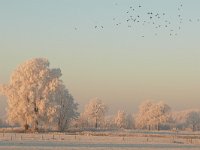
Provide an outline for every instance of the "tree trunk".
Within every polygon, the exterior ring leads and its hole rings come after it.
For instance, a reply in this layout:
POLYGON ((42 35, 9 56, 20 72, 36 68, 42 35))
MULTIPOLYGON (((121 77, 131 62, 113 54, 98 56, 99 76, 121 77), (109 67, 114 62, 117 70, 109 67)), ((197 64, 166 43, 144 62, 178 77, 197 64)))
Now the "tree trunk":
POLYGON ((192 127, 193 125, 192 129, 194 133, 195 130, 195 125, 193 123, 192 127))
POLYGON ((96 130, 98 126, 97 122, 97 118, 96 116, 95 125, 96 130))
POLYGON ((38 108, 36 104, 36 99, 34 102, 34 110, 35 116, 34 120, 35 118, 34 125, 34 131, 37 132, 38 130, 38 123, 39 125, 38 120, 38 108))
POLYGON ((29 129, 29 125, 26 123, 24 126, 25 132, 29 129))
POLYGON ((160 123, 158 123, 157 126, 157 130, 160 131, 160 123))
POLYGON ((26 123, 24 125, 25 133, 29 128, 29 126, 27 122, 27 118, 26 120, 26 123))
POLYGON ((160 124, 158 122, 158 131, 160 131, 160 124))
POLYGON ((148 125, 148 129, 150 132, 151 129, 150 125, 148 125))
POLYGON ((38 122, 39 121, 35 120, 34 127, 34 131, 37 132, 38 132, 38 122))

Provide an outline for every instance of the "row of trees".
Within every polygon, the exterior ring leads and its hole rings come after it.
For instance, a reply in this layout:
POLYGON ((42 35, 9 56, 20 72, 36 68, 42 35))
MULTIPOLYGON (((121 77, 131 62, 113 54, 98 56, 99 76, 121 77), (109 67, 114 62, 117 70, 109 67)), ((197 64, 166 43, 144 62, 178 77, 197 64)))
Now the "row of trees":
POLYGON ((170 121, 171 117, 170 116, 170 107, 166 104, 162 102, 155 103, 148 101, 146 101, 140 105, 139 110, 139 111, 136 115, 132 115, 128 114, 123 110, 119 110, 116 115, 112 116, 106 116, 105 113, 107 112, 108 108, 105 104, 101 103, 103 102, 97 98, 92 100, 91 100, 88 105, 86 105, 84 112, 81 114, 79 118, 74 121, 76 127, 83 128, 89 128, 93 127, 97 128, 98 126, 104 128, 112 128, 137 129, 160 129, 160 125, 162 125, 170 121))
POLYGON ((168 129, 176 127, 182 129, 189 127, 191 127, 194 131, 200 129, 200 110, 193 110, 178 112, 171 112, 171 108, 166 104, 162 102, 156 102, 158 103, 147 101, 143 102, 139 107, 139 111, 134 115, 127 114, 124 110, 120 110, 113 116, 107 116, 108 108, 100 99, 96 98, 92 99, 85 107, 85 110, 80 115, 77 111, 77 104, 72 96, 68 91, 60 78, 62 76, 60 68, 49 68, 49 60, 42 58, 36 58, 27 61, 17 67, 17 69, 12 73, 9 84, 0 86, 0 92, 7 97, 8 102, 7 115, 7 120, 10 124, 23 126, 26 130, 30 129, 37 131, 40 129, 55 129, 63 132, 68 126, 79 128, 104 128, 111 129, 115 128, 136 129, 158 129, 162 128, 168 129))
POLYGON ((85 129, 87 128, 91 129, 92 128, 105 128, 109 129, 118 128, 132 128, 133 126, 133 118, 131 115, 127 115, 124 110, 123 112, 122 110, 118 111, 117 115, 115 116, 106 116, 106 114, 108 111, 108 106, 103 103, 99 98, 95 98, 91 100, 90 101, 87 105, 86 105, 84 110, 77 119, 73 120, 73 122, 71 122, 71 126, 73 127, 85 129))
POLYGON ((107 113, 108 107, 100 99, 96 98, 92 100, 86 106, 84 112, 80 114, 80 116, 71 123, 72 128, 73 127, 85 129, 89 128, 93 128, 116 129, 131 129, 154 130, 167 130, 178 129, 182 130, 187 129, 191 129, 194 131, 200 130, 200 110, 196 109, 187 110, 183 111, 176 112, 171 110, 170 106, 162 102, 158 102, 144 101, 139 107, 139 111, 135 114, 128 114, 123 110, 119 110, 115 115, 111 116, 106 116, 106 111, 107 113))

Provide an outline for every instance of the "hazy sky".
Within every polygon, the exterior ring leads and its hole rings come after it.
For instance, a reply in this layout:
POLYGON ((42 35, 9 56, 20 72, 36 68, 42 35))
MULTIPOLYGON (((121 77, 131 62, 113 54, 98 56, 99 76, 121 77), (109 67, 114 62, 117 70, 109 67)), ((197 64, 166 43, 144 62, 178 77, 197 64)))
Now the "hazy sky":
MULTIPOLYGON (((80 111, 89 100, 94 97, 100 97, 110 108, 110 112, 114 112, 120 109, 124 109, 130 112, 135 112, 139 104, 144 100, 148 99, 157 101, 162 100, 169 104, 174 109, 199 108, 200 106, 200 31, 200 1, 198 0, 16 0, 0 0, 0 83, 7 83, 11 73, 18 65, 28 59, 35 57, 45 57, 49 59, 52 67, 60 67, 63 74, 62 78, 69 90, 80 105, 80 111), (160 13, 165 13, 160 20, 154 20, 156 25, 163 24, 165 20, 170 21, 169 28, 164 28, 156 29, 154 26, 147 23, 151 21, 148 17, 147 12, 160 13), (133 16, 139 15, 142 21, 147 20, 145 25, 141 23, 128 23, 127 20, 131 12, 133 16), (180 24, 179 14, 181 15, 182 23, 180 24), (135 12, 130 11, 134 8, 135 12)), ((0 97, 2 105, 5 107, 4 98, 0 97)))

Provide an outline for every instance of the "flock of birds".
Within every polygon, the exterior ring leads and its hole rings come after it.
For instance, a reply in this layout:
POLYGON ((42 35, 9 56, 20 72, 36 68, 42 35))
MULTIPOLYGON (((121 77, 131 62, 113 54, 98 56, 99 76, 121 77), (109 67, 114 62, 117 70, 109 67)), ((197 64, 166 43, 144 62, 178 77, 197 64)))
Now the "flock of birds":
MULTIPOLYGON (((130 7, 126 10, 125 10, 123 15, 126 16, 126 17, 122 19, 118 19, 118 17, 113 17, 112 19, 113 25, 118 27, 119 26, 124 25, 128 27, 126 28, 134 28, 139 25, 140 26, 144 26, 149 25, 153 28, 152 31, 154 31, 154 35, 157 36, 159 32, 160 29, 164 29, 170 37, 171 36, 177 36, 181 29, 182 29, 183 19, 183 14, 182 16, 183 8, 183 4, 184 3, 180 2, 177 8, 177 14, 176 18, 177 22, 175 24, 172 19, 170 20, 169 18, 171 17, 165 12, 159 12, 149 11, 141 13, 142 5, 132 6, 128 6, 130 7)), ((94 25, 94 29, 97 30, 104 29, 104 25, 100 25, 98 24, 94 25)), ((188 20, 189 22, 193 22, 195 20, 189 19, 188 20)), ((199 22, 200 22, 200 21, 199 17, 196 21, 199 22)), ((118 6, 118 2, 113 5, 118 6)), ((77 26, 73 29, 78 30, 77 26)), ((146 37, 143 35, 141 35, 141 37, 146 37)))

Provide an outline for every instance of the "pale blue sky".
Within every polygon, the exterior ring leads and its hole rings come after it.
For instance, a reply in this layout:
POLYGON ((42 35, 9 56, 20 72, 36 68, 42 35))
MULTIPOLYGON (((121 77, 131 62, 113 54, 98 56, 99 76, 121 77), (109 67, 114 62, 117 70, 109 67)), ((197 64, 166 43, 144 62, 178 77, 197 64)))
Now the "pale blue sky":
POLYGON ((0 83, 7 83, 11 72, 21 63, 28 59, 35 57, 45 57, 49 59, 52 67, 61 67, 63 74, 63 80, 68 88, 80 105, 80 111, 91 97, 99 97, 109 105, 111 112, 121 109, 125 109, 129 112, 134 112, 142 101, 148 99, 159 100, 163 100, 175 109, 196 108, 200 107, 200 46, 199 42, 200 36, 200 22, 196 21, 200 18, 200 0, 93 0, 17 0, 0 0, 0 73, 0 83), (162 29, 156 29, 149 25, 138 24, 129 29, 126 22, 127 16, 126 11, 129 11, 130 6, 136 9, 135 13, 144 19, 147 19, 146 12, 151 11, 155 13, 166 13, 165 19, 171 20, 171 29, 175 30, 178 36, 170 36, 168 30, 162 29), (183 21, 180 32, 178 29, 178 14, 182 15, 183 21), (183 3, 183 8, 178 12, 179 5, 183 3), (119 22, 123 23, 119 27, 115 24, 119 22), (137 9, 140 4, 142 9, 137 9), (94 28, 98 25, 98 29, 94 28), (102 30, 100 26, 104 27, 102 30))

